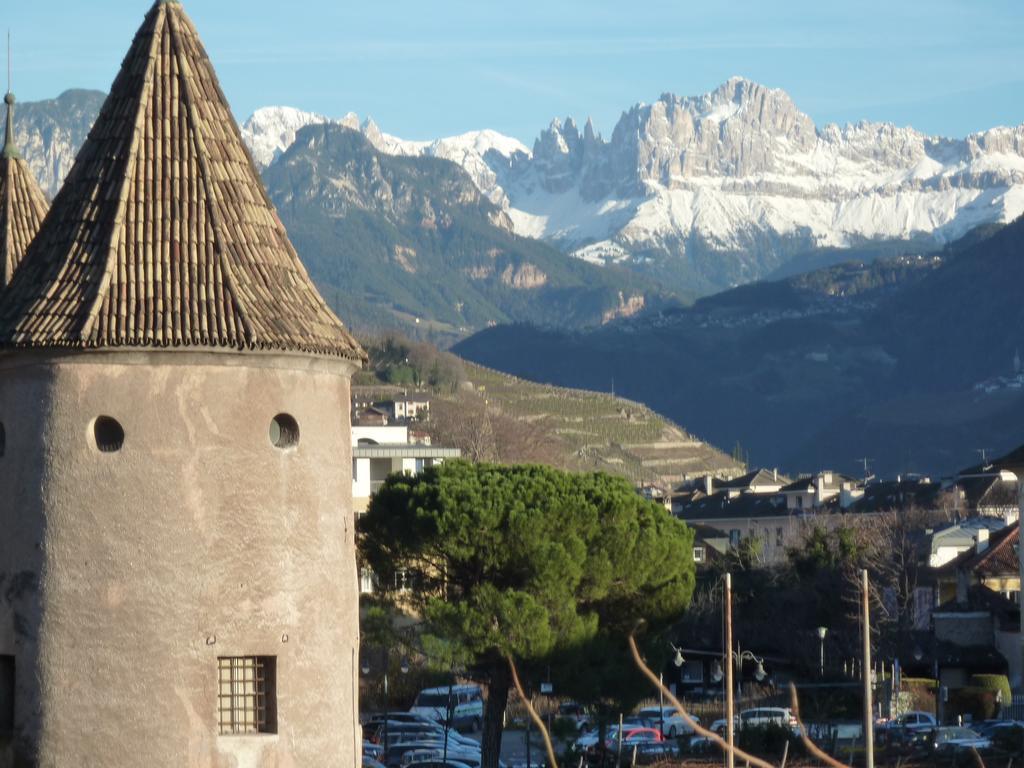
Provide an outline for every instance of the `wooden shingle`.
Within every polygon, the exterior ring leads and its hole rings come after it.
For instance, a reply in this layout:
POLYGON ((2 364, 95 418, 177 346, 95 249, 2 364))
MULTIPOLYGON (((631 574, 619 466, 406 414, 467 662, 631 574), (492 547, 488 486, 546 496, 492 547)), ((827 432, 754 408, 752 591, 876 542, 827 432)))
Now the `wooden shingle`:
POLYGON ((14 96, 8 92, 4 100, 7 107, 5 140, 0 157, 0 287, 7 286, 24 258, 30 244, 38 232, 46 215, 49 205, 41 189, 27 164, 21 157, 14 144, 13 126, 14 96))
POLYGON ((298 257, 254 167, 202 43, 179 2, 158 0, 140 28, 97 120, 47 218, 0 303, 0 344, 9 347, 193 347, 294 351, 364 360, 366 355, 318 293, 298 257))

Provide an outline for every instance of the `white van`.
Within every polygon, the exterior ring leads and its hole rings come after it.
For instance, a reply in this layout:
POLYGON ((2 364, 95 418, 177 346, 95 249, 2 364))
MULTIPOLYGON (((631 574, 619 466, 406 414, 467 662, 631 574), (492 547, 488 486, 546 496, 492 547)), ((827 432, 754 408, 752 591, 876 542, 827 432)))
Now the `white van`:
POLYGON ((480 730, 483 721, 484 705, 481 688, 476 685, 457 685, 425 689, 419 693, 409 712, 427 716, 440 723, 445 723, 451 709, 452 726, 458 728, 470 728, 475 731, 480 730))

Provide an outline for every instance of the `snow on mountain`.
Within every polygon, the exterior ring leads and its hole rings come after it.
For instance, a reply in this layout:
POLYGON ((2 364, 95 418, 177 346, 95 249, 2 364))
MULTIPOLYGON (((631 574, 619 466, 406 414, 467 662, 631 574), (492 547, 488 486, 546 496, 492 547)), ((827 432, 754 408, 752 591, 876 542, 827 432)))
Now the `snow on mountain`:
MULTIPOLYGON (((684 280, 710 290, 763 277, 797 253, 823 247, 849 248, 873 241, 925 239, 937 245, 959 237, 978 224, 1010 221, 1024 212, 1024 127, 998 128, 957 140, 929 136, 910 128, 874 123, 817 127, 784 92, 735 77, 710 93, 684 99, 668 93, 652 104, 639 104, 624 113, 607 141, 587 122, 581 132, 574 119, 556 120, 536 139, 532 152, 518 141, 487 130, 431 142, 407 142, 387 134, 370 121, 359 127, 378 149, 389 154, 443 157, 464 167, 484 194, 507 211, 519 234, 547 239, 579 257, 597 263, 623 262, 643 268, 659 261, 672 261, 684 280)), ((318 116, 265 109, 246 124, 273 124, 252 135, 272 134, 274 152, 294 141, 294 127, 304 121, 327 120, 318 116)), ((263 144, 257 144, 260 159, 270 156, 263 144)))
MULTIPOLYGON (((821 247, 862 248, 876 241, 913 241, 916 245, 942 244, 981 224, 1010 221, 1024 213, 1024 126, 995 128, 960 139, 933 137, 907 127, 876 123, 816 126, 784 92, 735 77, 710 93, 685 98, 667 94, 651 104, 639 104, 624 112, 608 139, 603 138, 588 120, 581 129, 573 119, 554 120, 529 149, 517 140, 487 129, 433 141, 408 141, 383 132, 374 122, 350 114, 338 119, 286 107, 261 108, 244 124, 242 133, 257 163, 265 168, 287 149, 303 126, 331 121, 361 132, 378 150, 390 155, 441 157, 461 165, 484 194, 507 213, 518 234, 548 239, 566 252, 595 263, 620 263, 642 271, 655 271, 669 288, 706 292, 764 277, 795 257, 821 247)), ((55 195, 102 101, 102 93, 71 91, 52 101, 19 105, 15 128, 20 147, 46 190, 55 195)))
POLYGON ((339 120, 333 120, 325 116, 288 107, 266 107, 258 110, 246 121, 241 130, 243 139, 249 148, 255 162, 262 167, 268 166, 294 143, 298 131, 307 126, 315 124, 337 123, 356 130, 360 128, 358 118, 353 114, 349 114, 339 120))
POLYGON ((590 261, 629 261, 641 265, 664 259, 676 260, 711 288, 757 279, 781 265, 791 254, 820 247, 850 247, 872 241, 926 238, 937 244, 955 239, 979 224, 1010 221, 1024 213, 1024 127, 998 128, 957 140, 928 136, 912 129, 873 123, 818 128, 784 93, 736 77, 711 93, 686 99, 667 94, 652 105, 637 105, 623 115, 608 141, 594 134, 589 122, 582 135, 573 120, 555 121, 535 142, 532 160, 501 179, 511 205, 510 215, 521 233, 557 241, 564 249, 590 261))
POLYGON ((361 123, 356 115, 351 113, 338 120, 288 107, 270 107, 257 110, 243 125, 242 134, 256 162, 265 168, 294 143, 297 132, 307 125, 330 123, 337 123, 360 132, 380 151, 386 154, 411 157, 428 156, 449 160, 460 165, 467 171, 481 191, 494 203, 504 208, 508 208, 508 199, 498 180, 498 174, 506 172, 518 161, 528 159, 530 151, 518 141, 491 130, 477 131, 429 142, 404 140, 383 132, 371 118, 361 123))

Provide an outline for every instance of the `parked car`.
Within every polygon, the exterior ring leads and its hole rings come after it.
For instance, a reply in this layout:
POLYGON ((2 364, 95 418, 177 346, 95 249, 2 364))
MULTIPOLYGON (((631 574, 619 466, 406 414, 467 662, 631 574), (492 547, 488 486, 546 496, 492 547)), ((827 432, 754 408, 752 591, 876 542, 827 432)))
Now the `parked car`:
POLYGON ((971 723, 970 728, 982 736, 991 739, 1001 732, 1005 732, 1010 729, 1024 730, 1024 723, 1013 720, 988 720, 981 723, 971 723))
MULTIPOLYGON (((663 707, 654 706, 639 710, 638 716, 649 722, 651 726, 660 729, 664 736, 673 739, 679 737, 692 735, 694 731, 674 708, 669 706, 663 707)), ((701 723, 698 717, 692 717, 696 722, 701 723)))
MULTIPOLYGON (((721 736, 724 736, 726 732, 727 720, 723 717, 712 722, 709 728, 709 730, 721 736)), ((734 730, 739 730, 739 718, 734 715, 734 730)))
POLYGON ((481 762, 481 753, 458 748, 450 744, 446 752, 443 745, 425 745, 420 748, 410 750, 404 753, 400 762, 404 766, 419 762, 442 761, 446 758, 459 761, 471 768, 480 768, 481 762))
POLYGON ((948 726, 933 729, 930 734, 930 740, 935 754, 944 754, 953 753, 963 749, 989 749, 992 744, 991 739, 983 737, 971 729, 963 727, 948 726))
POLYGON ((408 764, 407 768, 471 768, 466 763, 450 758, 445 761, 440 759, 434 760, 416 762, 408 764))
POLYGON ((590 729, 591 717, 585 707, 575 702, 561 702, 555 719, 572 723, 577 732, 582 733, 590 729))
MULTIPOLYGON (((623 752, 628 753, 634 745, 651 742, 662 742, 666 740, 657 728, 645 727, 635 727, 627 729, 623 727, 621 740, 623 752)), ((619 742, 619 732, 617 727, 610 730, 605 742, 606 748, 610 750, 618 750, 619 742)))
POLYGON ((921 711, 911 711, 903 714, 896 718, 889 721, 880 727, 883 729, 889 729, 909 727, 924 726, 937 727, 937 722, 935 717, 932 713, 921 711))
POLYGON ((599 742, 599 732, 596 728, 588 731, 580 735, 573 743, 572 747, 574 751, 580 754, 587 754, 592 752, 596 747, 599 742))
POLYGON ((444 729, 440 724, 434 723, 427 724, 419 723, 397 722, 388 720, 386 723, 382 722, 377 724, 376 729, 370 736, 370 741, 383 745, 386 735, 387 741, 392 742, 403 739, 407 741, 415 737, 429 737, 440 733, 443 737, 444 729))
POLYGON ((475 685, 457 685, 453 686, 443 686, 424 690, 419 693, 409 712, 431 718, 440 723, 446 722, 450 714, 453 727, 469 727, 476 731, 480 730, 483 720, 483 711, 484 705, 481 687, 475 685))
POLYGON ((443 728, 430 733, 407 733, 389 734, 389 744, 434 743, 442 745, 446 743, 455 748, 463 748, 473 751, 480 751, 480 743, 468 736, 461 734, 453 729, 448 730, 447 739, 443 728))
POLYGON ((773 707, 762 707, 742 711, 739 715, 739 728, 764 726, 772 723, 796 730, 799 724, 789 708, 773 707))
POLYGON ((370 716, 364 723, 364 728, 369 727, 376 727, 382 724, 386 720, 390 722, 415 724, 436 725, 437 721, 429 717, 418 713, 403 711, 392 711, 384 713, 376 713, 370 716))
POLYGON ((383 763, 375 759, 364 754, 362 757, 362 768, 387 768, 383 763))

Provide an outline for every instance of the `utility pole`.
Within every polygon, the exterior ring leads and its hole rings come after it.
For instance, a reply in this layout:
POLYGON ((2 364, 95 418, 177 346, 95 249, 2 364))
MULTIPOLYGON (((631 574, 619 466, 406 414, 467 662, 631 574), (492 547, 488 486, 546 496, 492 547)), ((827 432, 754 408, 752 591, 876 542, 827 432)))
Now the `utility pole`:
POLYGON ((727 755, 727 768, 735 768, 734 740, 735 742, 734 724, 733 653, 732 602, 732 594, 731 573, 726 573, 725 578, 725 596, 724 601, 725 623, 725 667, 726 711, 727 755))
MULTIPOLYGON (((1019 496, 1018 500, 1019 508, 1019 524, 1024 524, 1024 478, 1018 482, 1018 490, 1019 496)), ((1024 546, 1018 545, 1019 571, 1022 577, 1024 577, 1024 546)), ((1021 655, 1024 659, 1024 626, 1021 627, 1021 655)), ((1013 703, 1011 695, 1011 704, 1013 703)))
POLYGON ((864 701, 865 768, 874 768, 873 735, 873 726, 874 716, 873 712, 870 617, 870 600, 868 572, 865 568, 862 572, 862 602, 863 658, 861 670, 863 679, 864 701))

